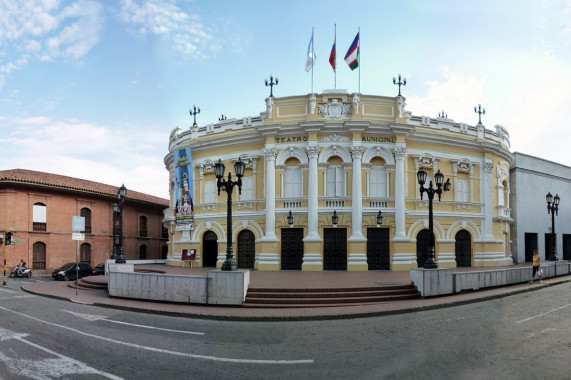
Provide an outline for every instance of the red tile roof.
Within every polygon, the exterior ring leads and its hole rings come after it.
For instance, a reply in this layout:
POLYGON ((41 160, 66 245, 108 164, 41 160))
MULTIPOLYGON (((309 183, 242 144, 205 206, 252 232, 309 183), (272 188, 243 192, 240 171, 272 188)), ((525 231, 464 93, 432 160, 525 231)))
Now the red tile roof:
MULTIPOLYGON (((61 189, 73 190, 103 195, 116 197, 119 187, 113 186, 91 181, 54 174, 23 169, 14 169, 10 170, 0 170, 0 184, 7 182, 13 182, 25 184, 45 186, 61 189)), ((126 199, 145 202, 168 207, 170 202, 166 199, 138 192, 128 189, 126 195, 126 199)))

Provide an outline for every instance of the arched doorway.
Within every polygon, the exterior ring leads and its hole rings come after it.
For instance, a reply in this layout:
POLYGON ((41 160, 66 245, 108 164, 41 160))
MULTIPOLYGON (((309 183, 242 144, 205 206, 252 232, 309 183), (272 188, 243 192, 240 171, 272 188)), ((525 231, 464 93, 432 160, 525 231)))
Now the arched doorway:
POLYGON ((462 230, 455 234, 455 252, 457 267, 471 267, 471 237, 468 231, 462 230))
POLYGON ((238 263, 237 261, 238 268, 250 269, 254 269, 255 257, 255 237, 253 233, 249 230, 242 230, 238 235, 238 250, 237 248, 238 263))
POLYGON ((418 268, 422 268, 426 259, 428 250, 430 247, 430 237, 429 239, 430 234, 428 229, 422 229, 418 234, 416 239, 417 241, 417 260, 418 268))
POLYGON ((218 242, 217 244, 218 237, 214 231, 207 231, 203 237, 203 244, 202 255, 203 267, 216 267, 217 258, 218 254, 218 242))
POLYGON ((37 242, 33 244, 33 257, 32 268, 39 270, 42 269, 46 269, 46 244, 42 242, 37 242))

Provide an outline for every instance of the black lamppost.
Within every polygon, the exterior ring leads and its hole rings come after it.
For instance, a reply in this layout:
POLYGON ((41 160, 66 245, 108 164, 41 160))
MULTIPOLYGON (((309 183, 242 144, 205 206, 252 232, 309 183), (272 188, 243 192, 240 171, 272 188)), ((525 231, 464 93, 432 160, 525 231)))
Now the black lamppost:
POLYGON ((115 202, 113 205, 113 248, 112 252, 111 259, 116 259, 117 257, 117 245, 116 241, 117 235, 117 230, 116 226, 117 222, 117 216, 119 207, 115 202))
POLYGON ((291 229, 292 228, 294 227, 294 217, 290 209, 288 216, 287 217, 287 221, 291 229))
POLYGON ((127 263, 124 257, 123 238, 123 217, 124 201, 126 194, 127 190, 124 184, 119 188, 117 195, 119 200, 119 245, 115 263, 127 263))
POLYGON ((265 83, 266 86, 270 86, 270 96, 268 97, 273 97, 273 86, 278 84, 278 78, 276 77, 274 83, 274 79, 272 75, 270 75, 270 79, 269 82, 266 78, 265 83))
POLYGON ((380 227, 382 223, 383 217, 380 210, 379 211, 376 217, 376 221, 377 227, 380 227))
POLYGON ((194 117, 194 120, 193 125, 197 125, 196 120, 196 115, 200 113, 200 107, 196 107, 196 105, 193 105, 193 109, 189 110, 190 115, 194 117))
POLYGON ((237 271, 237 265, 234 259, 232 247, 232 200, 231 196, 233 191, 234 186, 238 185, 239 192, 241 195, 241 189, 242 183, 241 179, 244 173, 245 165, 240 159, 234 164, 235 174, 238 179, 237 181, 232 181, 231 177, 231 173, 228 173, 228 180, 223 179, 225 168, 225 166, 220 159, 215 165, 215 174, 217 179, 218 195, 220 195, 220 189, 227 192, 228 197, 227 200, 227 250, 226 259, 221 268, 222 271, 237 271))
POLYGON ((393 83, 396 85, 398 85, 399 91, 398 96, 401 96, 401 84, 402 86, 406 85, 406 78, 401 77, 401 74, 398 74, 398 83, 396 77, 393 77, 393 83), (402 82, 401 80, 402 78, 402 82))
POLYGON ((338 216, 336 212, 336 211, 335 209, 332 217, 332 221, 333 227, 337 227, 338 223, 338 216))
POLYGON ((433 231, 433 198, 436 193, 441 201, 442 188, 444 184, 444 191, 449 191, 451 187, 450 179, 447 179, 446 183, 443 184, 444 176, 439 169, 434 178, 437 189, 433 189, 432 179, 430 182, 428 188, 423 187, 426 181, 427 175, 426 171, 421 167, 417 173, 417 177, 420 188, 421 200, 425 191, 427 193, 429 200, 429 247, 426 259, 422 268, 429 269, 435 269, 439 267, 435 259, 435 245, 433 231))
POLYGON ((555 226, 554 217, 558 212, 558 206, 560 201, 560 197, 556 194, 554 198, 549 191, 549 193, 546 196, 548 214, 551 213, 552 217, 552 225, 551 236, 552 236, 551 240, 552 248, 551 253, 548 259, 550 261, 558 261, 556 250, 555 231, 555 226))
POLYGON ((474 106, 474 111, 479 114, 479 121, 478 125, 481 125, 481 115, 485 114, 485 108, 482 108, 480 104, 478 104, 478 107, 474 106))

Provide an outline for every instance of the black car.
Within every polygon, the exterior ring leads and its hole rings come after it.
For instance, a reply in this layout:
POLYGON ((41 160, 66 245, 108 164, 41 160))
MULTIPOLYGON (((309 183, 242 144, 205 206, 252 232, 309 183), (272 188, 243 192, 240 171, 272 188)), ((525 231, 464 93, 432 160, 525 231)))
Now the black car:
POLYGON ((75 279, 93 275, 93 269, 90 264, 85 263, 81 263, 77 264, 73 261, 72 263, 68 263, 53 271, 52 276, 55 280, 61 280, 65 281, 70 280, 75 280, 75 279))
POLYGON ((105 265, 104 263, 100 263, 94 267, 93 274, 96 275, 105 275, 105 265))

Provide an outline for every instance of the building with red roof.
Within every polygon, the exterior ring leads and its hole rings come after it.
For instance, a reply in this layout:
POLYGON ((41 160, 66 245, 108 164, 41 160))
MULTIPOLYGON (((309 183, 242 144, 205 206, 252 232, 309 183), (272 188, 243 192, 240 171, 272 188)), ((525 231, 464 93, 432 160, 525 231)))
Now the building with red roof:
MULTIPOLYGON (((118 203, 117 193, 119 187, 81 179, 48 173, 22 169, 0 170, 0 233, 4 235, 6 230, 13 233, 12 245, 6 247, 7 265, 14 265, 22 258, 36 271, 50 271, 66 263, 76 261, 76 250, 79 254, 79 261, 88 263, 94 266, 111 257, 113 245, 113 204, 118 203), (84 240, 79 241, 79 250, 77 250, 77 241, 72 239, 72 216, 81 216, 85 218, 84 240)), ((145 259, 161 259, 166 257, 167 251, 168 232, 163 226, 164 211, 170 205, 168 200, 128 189, 124 202, 123 235, 124 256, 126 260, 145 259)))

